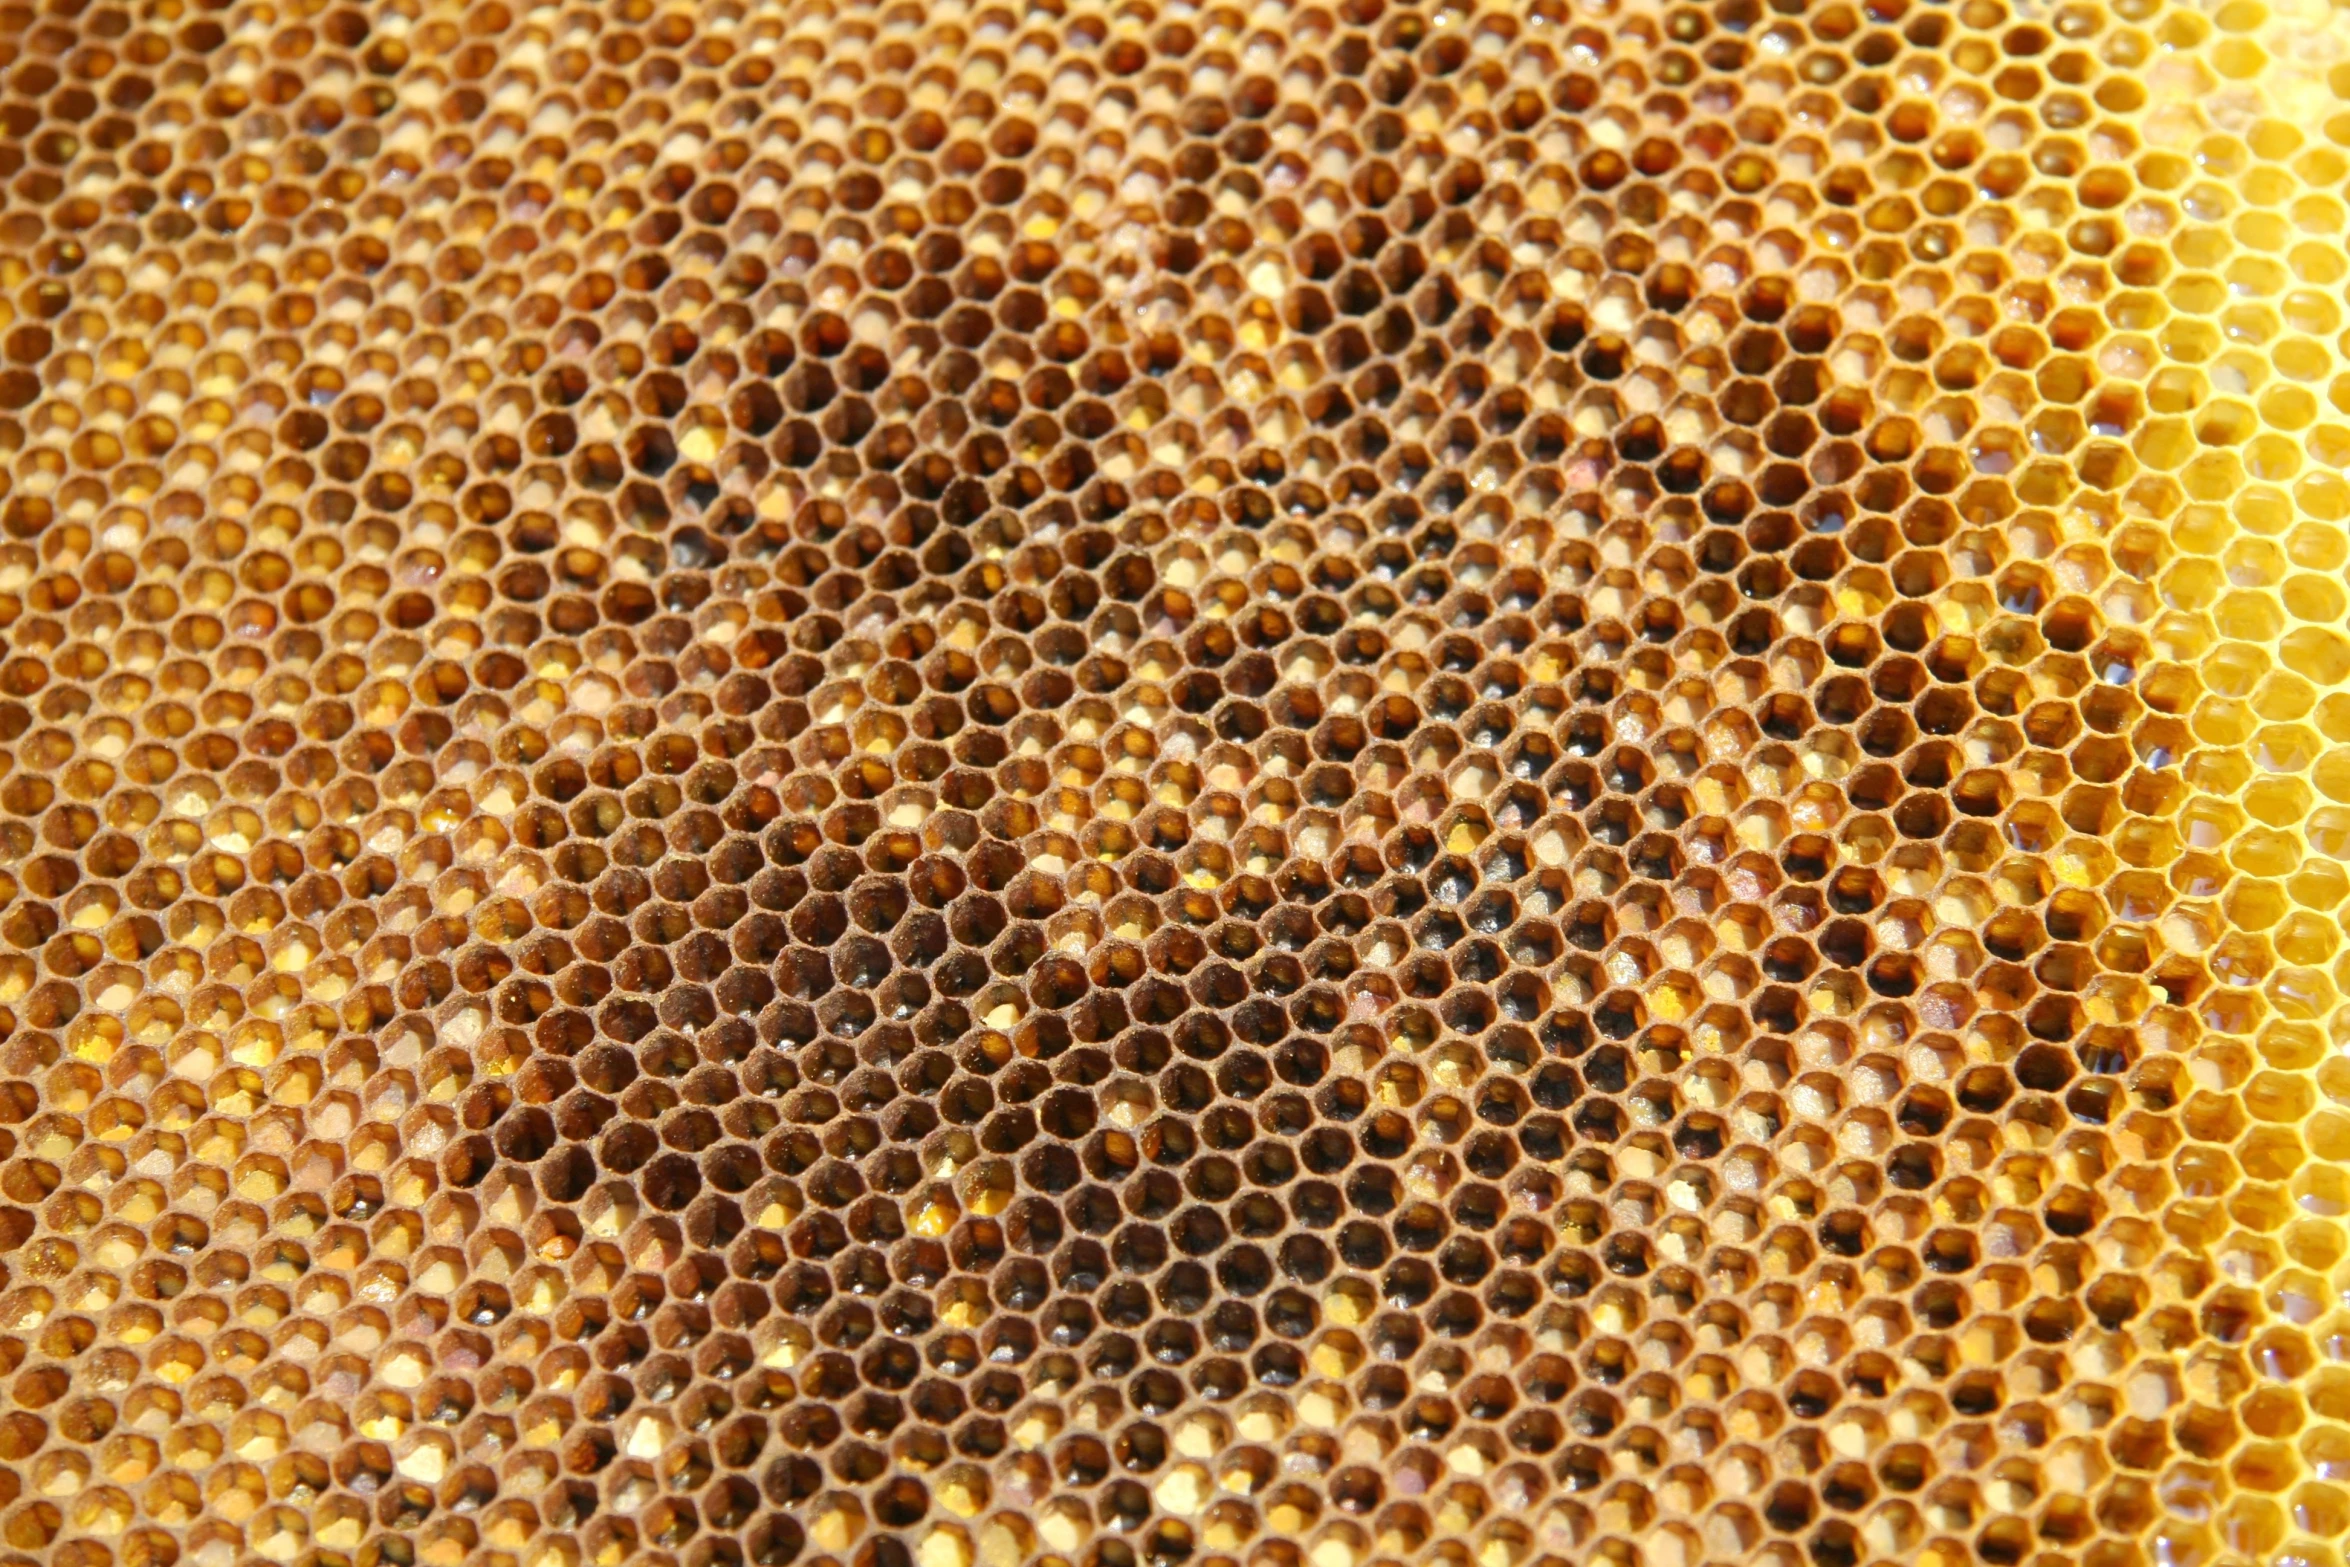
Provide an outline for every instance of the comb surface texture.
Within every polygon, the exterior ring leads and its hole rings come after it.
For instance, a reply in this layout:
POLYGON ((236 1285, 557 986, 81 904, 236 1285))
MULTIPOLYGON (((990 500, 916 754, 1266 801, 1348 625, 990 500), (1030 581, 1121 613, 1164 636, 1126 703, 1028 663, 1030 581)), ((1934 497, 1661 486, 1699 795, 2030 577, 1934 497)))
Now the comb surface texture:
POLYGON ((2350 19, 2306 0, 1113 4, 43 0, 0 12, 0 1567, 2340 1567, 2350 1523, 2350 972, 2340 968, 2350 831, 2350 380, 2343 371, 2350 19))

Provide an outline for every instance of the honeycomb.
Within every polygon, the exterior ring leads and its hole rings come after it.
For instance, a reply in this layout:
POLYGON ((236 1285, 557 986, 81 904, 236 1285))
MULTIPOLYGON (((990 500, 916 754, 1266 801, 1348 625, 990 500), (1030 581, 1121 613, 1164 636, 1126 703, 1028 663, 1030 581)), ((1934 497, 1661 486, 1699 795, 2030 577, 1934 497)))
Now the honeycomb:
POLYGON ((745 1567, 2343 1567, 2350 1537, 2350 366, 2350 19, 2313 0, 1022 0, 4 0, 0 49, 0 1567, 745 1567))

